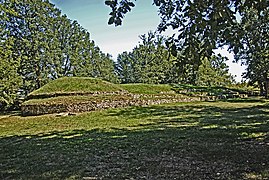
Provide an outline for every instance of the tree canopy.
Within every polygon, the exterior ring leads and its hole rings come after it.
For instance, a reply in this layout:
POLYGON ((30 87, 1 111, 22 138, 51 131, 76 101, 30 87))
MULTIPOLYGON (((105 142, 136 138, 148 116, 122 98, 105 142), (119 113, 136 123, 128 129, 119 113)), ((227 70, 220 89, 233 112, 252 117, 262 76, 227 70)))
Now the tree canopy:
MULTIPOLYGON (((161 21, 157 28, 160 33, 170 28, 174 30, 175 33, 168 42, 171 44, 171 51, 175 57, 178 51, 183 59, 177 59, 181 62, 183 61, 197 71, 205 58, 209 58, 214 54, 213 50, 225 45, 229 45, 229 50, 234 52, 236 61, 240 61, 248 66, 245 77, 254 82, 259 82, 264 84, 266 90, 265 94, 268 94, 269 79, 268 76, 268 28, 268 18, 269 0, 254 0, 252 1, 240 0, 158 0, 153 0, 153 5, 157 6, 159 10, 159 14, 161 21)), ((106 0, 105 4, 111 8, 110 18, 108 24, 113 24, 117 26, 121 25, 125 14, 129 12, 135 5, 135 0, 106 0)))
MULTIPOLYGON (((0 106, 13 103, 19 95, 25 95, 52 80, 65 76, 84 76, 95 77, 114 82, 118 82, 118 76, 122 83, 132 82, 155 83, 164 83, 179 82, 204 85, 221 85, 232 81, 225 63, 225 58, 214 54, 214 49, 227 45, 235 55, 235 60, 247 65, 247 71, 244 76, 249 79, 251 83, 260 85, 261 93, 268 97, 269 79, 269 47, 269 0, 256 0, 252 1, 238 0, 153 0, 152 3, 159 8, 160 23, 157 30, 161 33, 169 29, 175 30, 171 37, 165 37, 152 33, 141 36, 141 43, 130 52, 125 52, 119 55, 116 64, 109 54, 103 53, 90 37, 90 33, 77 22, 71 20, 47 0, 38 0, 34 1, 28 0, 21 1, 13 0, 0 0, 0 106)), ((125 14, 131 11, 135 4, 135 0, 106 0, 105 4, 111 8, 108 24, 121 25, 125 14)))
POLYGON ((146 34, 140 36, 141 41, 138 46, 137 46, 130 52, 124 52, 118 56, 116 66, 116 71, 122 83, 149 83, 154 84, 165 83, 169 83, 174 82, 177 78, 176 71, 172 69, 176 66, 174 66, 174 61, 176 58, 172 55, 170 53, 165 46, 165 37, 157 35, 153 32, 149 32, 146 36, 146 34))
POLYGON ((234 49, 235 57, 236 61, 239 61, 247 66, 247 70, 244 76, 249 79, 251 84, 258 83, 261 90, 261 94, 268 96, 269 71, 269 8, 265 9, 264 11, 259 13, 256 9, 250 8, 246 8, 239 27, 237 31, 238 36, 237 43, 232 44, 231 49, 234 49))
POLYGON ((90 37, 89 32, 76 22, 69 19, 64 15, 52 4, 47 0, 38 0, 34 1, 28 0, 21 1, 13 0, 0 0, 0 22, 1 26, 0 37, 0 56, 1 60, 0 65, 0 75, 1 105, 11 103, 19 95, 26 95, 30 92, 40 87, 49 81, 64 76, 81 76, 98 77, 110 81, 118 81, 114 72, 114 63, 110 55, 103 53, 90 37))
POLYGON ((233 81, 233 77, 229 74, 228 67, 226 64, 227 58, 223 57, 220 55, 214 55, 208 58, 206 56, 196 71, 191 64, 186 64, 186 62, 181 60, 180 51, 177 56, 173 56, 169 49, 166 45, 167 38, 152 32, 140 36, 141 42, 130 52, 124 52, 118 56, 116 66, 116 71, 122 83, 148 83, 152 84, 183 83, 200 85, 209 86, 225 86, 230 85, 233 81))

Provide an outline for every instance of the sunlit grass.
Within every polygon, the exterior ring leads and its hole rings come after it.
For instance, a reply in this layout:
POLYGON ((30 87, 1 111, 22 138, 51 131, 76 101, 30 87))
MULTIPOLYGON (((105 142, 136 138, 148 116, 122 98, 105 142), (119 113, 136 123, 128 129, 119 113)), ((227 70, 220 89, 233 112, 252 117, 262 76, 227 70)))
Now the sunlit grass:
POLYGON ((163 94, 161 93, 170 94, 168 93, 172 94, 175 93, 170 85, 166 85, 158 84, 160 85, 154 84, 142 84, 136 83, 138 84, 121 84, 120 86, 124 89, 131 93, 136 94, 163 94))
POLYGON ((261 102, 197 102, 193 103, 183 103, 160 105, 144 107, 133 107, 103 110, 56 118, 56 114, 28 117, 22 117, 17 114, 0 115, 0 179, 86 179, 90 177, 100 179, 200 179, 269 179, 269 163, 269 121, 268 104, 261 102))
POLYGON ((67 93, 84 93, 103 92, 115 92, 124 90, 119 86, 119 85, 107 82, 100 79, 95 78, 83 77, 63 77, 50 82, 39 89, 31 93, 32 96, 45 94, 50 95, 48 94, 67 93))

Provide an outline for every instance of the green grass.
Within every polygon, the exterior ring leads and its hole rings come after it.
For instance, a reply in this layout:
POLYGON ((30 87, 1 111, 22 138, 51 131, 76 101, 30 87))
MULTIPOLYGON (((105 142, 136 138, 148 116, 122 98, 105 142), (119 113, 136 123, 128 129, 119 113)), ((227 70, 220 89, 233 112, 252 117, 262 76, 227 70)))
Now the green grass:
POLYGON ((221 95, 230 95, 249 94, 257 94, 257 92, 250 88, 249 89, 245 88, 238 88, 222 87, 218 87, 198 86, 186 84, 172 84, 172 88, 175 92, 190 95, 212 95, 216 96, 221 95))
POLYGON ((120 86, 124 89, 131 93, 136 94, 158 94, 162 93, 169 94, 174 93, 171 88, 173 88, 169 85, 165 85, 147 84, 141 84, 137 83, 139 84, 121 84, 120 86))
MULTIPOLYGON (((152 95, 157 95, 162 96, 165 94, 176 94, 171 89, 171 85, 164 85, 142 84, 115 84, 111 83, 98 79, 94 78, 72 77, 65 77, 54 80, 37 90, 29 94, 27 100, 22 105, 46 104, 44 105, 54 104, 65 103, 63 104, 69 103, 76 102, 74 103, 91 101, 112 100, 122 100, 131 99, 125 94, 117 94, 117 92, 128 92, 133 94, 152 95), (93 97, 89 95, 96 93, 93 97), (110 94, 104 94, 102 93, 112 93, 110 94)), ((142 99, 155 99, 158 97, 149 97, 143 96, 142 99)), ((160 97, 162 99, 166 97, 160 97)))
POLYGON ((238 102, 216 102, 182 103, 143 107, 133 107, 83 113, 76 116, 58 117, 47 115, 32 117, 22 117, 15 114, 6 114, 0 115, 0 179, 269 179, 269 104, 257 101, 238 102))
POLYGON ((96 78, 82 77, 63 77, 50 82, 39 89, 31 93, 30 96, 31 96, 55 94, 67 93, 65 94, 72 93, 85 93, 104 92, 115 92, 124 90, 119 86, 119 85, 107 82, 96 78))

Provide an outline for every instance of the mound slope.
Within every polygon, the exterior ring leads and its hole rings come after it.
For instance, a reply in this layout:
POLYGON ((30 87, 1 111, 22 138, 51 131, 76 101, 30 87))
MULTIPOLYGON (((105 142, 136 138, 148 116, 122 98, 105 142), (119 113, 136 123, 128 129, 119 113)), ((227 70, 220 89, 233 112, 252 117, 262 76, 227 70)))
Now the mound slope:
POLYGON ((95 78, 83 77, 63 77, 50 82, 39 89, 29 94, 28 99, 36 99, 63 96, 81 95, 94 94, 99 94, 120 93, 125 93, 124 89, 120 87, 120 85, 115 84, 95 78))
POLYGON ((237 98, 248 94, 241 94, 242 92, 237 91, 226 88, 216 87, 205 87, 181 85, 165 85, 143 84, 114 84, 98 79, 85 77, 64 77, 53 81, 33 92, 28 96, 28 100, 23 103, 21 107, 22 113, 24 115, 35 115, 56 113, 65 112, 83 112, 102 109, 132 106, 139 106, 159 104, 166 103, 185 102, 207 100, 213 100, 231 98, 237 98))
POLYGON ((53 81, 30 94, 27 101, 22 104, 21 109, 23 115, 35 115, 56 113, 65 112, 81 112, 111 108, 133 106, 153 105, 155 104, 179 102, 199 101, 200 97, 190 97, 178 94, 171 90, 172 86, 166 85, 133 84, 121 85, 110 83, 99 79, 89 78, 65 77, 53 81))

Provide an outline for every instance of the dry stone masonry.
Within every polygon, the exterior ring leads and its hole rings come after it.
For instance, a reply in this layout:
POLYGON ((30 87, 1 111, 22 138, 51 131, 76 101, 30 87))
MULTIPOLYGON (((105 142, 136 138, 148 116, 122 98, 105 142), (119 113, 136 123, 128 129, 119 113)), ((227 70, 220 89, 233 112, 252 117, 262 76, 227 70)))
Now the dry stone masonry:
MULTIPOLYGON (((173 95, 139 95, 129 94, 129 99, 112 100, 106 99, 98 101, 75 102, 71 103, 39 104, 25 104, 21 106, 22 114, 25 116, 32 115, 36 115, 49 114, 66 112, 75 113, 85 112, 97 110, 101 110, 111 108, 119 108, 131 106, 137 106, 154 105, 167 103, 186 102, 192 102, 194 101, 209 100, 204 97, 192 97, 173 95)), ((117 92, 115 95, 119 95, 117 92)))

